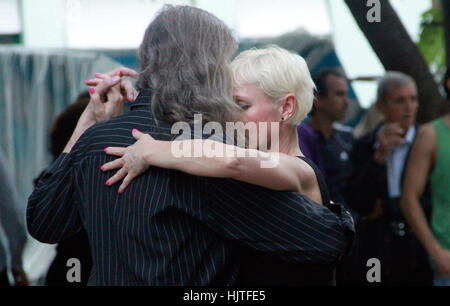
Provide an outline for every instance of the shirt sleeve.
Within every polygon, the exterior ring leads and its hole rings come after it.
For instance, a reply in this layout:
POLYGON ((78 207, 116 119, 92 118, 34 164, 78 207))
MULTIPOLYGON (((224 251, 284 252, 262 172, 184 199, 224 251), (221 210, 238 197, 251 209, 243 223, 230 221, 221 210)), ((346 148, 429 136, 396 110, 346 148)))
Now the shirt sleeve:
POLYGON ((62 153, 41 178, 28 200, 27 215, 27 225, 29 233, 36 239, 45 243, 57 243, 74 234, 81 229, 81 221, 79 216, 75 184, 76 167, 74 167, 74 157, 76 153, 62 153))
POLYGON ((23 211, 21 210, 20 199, 14 184, 14 176, 8 168, 6 162, 6 160, 0 151, 0 181, 1 179, 0 188, 0 223, 7 237, 11 259, 11 265, 14 270, 22 270, 22 253, 27 240, 27 236, 25 228, 23 211))
POLYGON ((339 261, 348 253, 353 241, 355 232, 353 221, 349 213, 340 204, 332 204, 328 207, 316 203, 300 193, 274 191, 258 186, 229 179, 212 179, 207 182, 208 206, 208 221, 210 226, 221 235, 229 239, 234 240, 246 246, 266 253, 292 263, 318 263, 327 264, 339 261))

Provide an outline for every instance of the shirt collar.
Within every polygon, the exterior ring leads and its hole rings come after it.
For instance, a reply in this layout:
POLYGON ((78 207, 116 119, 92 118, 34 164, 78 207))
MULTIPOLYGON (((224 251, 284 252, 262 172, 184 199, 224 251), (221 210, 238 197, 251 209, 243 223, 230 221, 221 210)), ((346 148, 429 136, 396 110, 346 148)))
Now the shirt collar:
POLYGON ((412 125, 408 130, 405 136, 405 139, 406 143, 411 144, 413 142, 415 134, 415 129, 416 129, 415 125, 412 125))
POLYGON ((130 109, 133 110, 137 108, 141 108, 145 107, 149 109, 150 105, 150 101, 152 94, 152 90, 148 88, 145 88, 141 90, 138 96, 135 101, 131 104, 130 109))
POLYGON ((157 120, 152 114, 150 107, 150 102, 153 92, 152 90, 148 88, 144 88, 139 92, 138 96, 135 101, 131 104, 130 108, 130 112, 131 111, 139 109, 144 109, 148 111, 149 113, 149 117, 153 122, 156 126, 164 127, 166 128, 170 128, 172 127, 172 123, 164 121, 165 120, 157 120))

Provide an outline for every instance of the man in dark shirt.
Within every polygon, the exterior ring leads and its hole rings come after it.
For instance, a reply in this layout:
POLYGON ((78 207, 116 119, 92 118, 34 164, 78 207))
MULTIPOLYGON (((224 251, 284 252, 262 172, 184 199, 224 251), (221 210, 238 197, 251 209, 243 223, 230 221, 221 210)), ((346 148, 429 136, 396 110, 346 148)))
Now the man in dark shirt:
MULTIPOLYGON (((303 130, 312 129, 315 133, 321 164, 321 169, 323 170, 330 193, 331 199, 335 202, 346 204, 343 194, 343 189, 350 172, 350 165, 349 157, 353 143, 352 129, 337 123, 345 118, 350 101, 348 95, 348 83, 346 78, 342 71, 335 68, 326 68, 321 71, 313 78, 316 85, 317 93, 316 99, 312 110, 308 122, 299 126, 299 134, 303 134, 303 130)), ((302 146, 305 145, 300 138, 300 147, 303 151, 309 149, 302 146)))
MULTIPOLYGON (((50 168, 30 197, 27 213, 28 228, 32 236, 43 242, 54 243, 74 234, 83 226, 87 231, 92 251, 93 265, 90 281, 92 285, 230 285, 236 283, 239 256, 235 256, 236 246, 243 245, 292 263, 334 263, 341 259, 347 250, 354 232, 352 221, 348 214, 338 205, 326 207, 318 205, 299 193, 277 192, 253 185, 232 180, 197 177, 176 171, 154 167, 133 181, 126 193, 118 196, 118 187, 105 186, 108 174, 99 170, 101 165, 113 159, 102 151, 109 146, 128 146, 135 142, 130 132, 134 128, 151 135, 156 139, 167 140, 173 138, 172 123, 183 120, 190 123, 194 112, 200 110, 207 117, 217 113, 223 116, 234 106, 225 100, 216 98, 231 94, 227 85, 227 65, 236 47, 231 32, 222 22, 207 12, 191 7, 175 7, 167 6, 150 25, 146 32, 140 51, 141 73, 138 80, 139 95, 130 112, 97 124, 86 130, 73 147, 74 142, 83 131, 76 130, 65 151, 50 168), (208 57, 216 64, 202 60, 208 57)), ((105 97, 106 87, 116 85, 120 80, 116 77, 104 81, 92 92, 91 105, 79 121, 98 121, 109 112, 116 112, 114 105, 105 97)))
MULTIPOLYGON (((344 74, 340 69, 334 68, 325 68, 318 73, 313 79, 316 86, 317 93, 315 102, 308 121, 299 126, 299 134, 305 134, 308 129, 314 131, 315 143, 307 143, 299 139, 301 151, 306 150, 315 146, 317 149, 321 168, 324 173, 331 198, 334 202, 341 203, 350 211, 358 226, 358 214, 350 209, 344 196, 344 191, 351 172, 350 154, 352 149, 354 139, 351 128, 342 125, 337 123, 345 119, 350 102, 348 94, 348 83, 344 74)), ((353 250, 353 255, 349 257, 341 271, 338 271, 338 284, 343 285, 349 284, 353 285, 358 283, 358 240, 353 250)))

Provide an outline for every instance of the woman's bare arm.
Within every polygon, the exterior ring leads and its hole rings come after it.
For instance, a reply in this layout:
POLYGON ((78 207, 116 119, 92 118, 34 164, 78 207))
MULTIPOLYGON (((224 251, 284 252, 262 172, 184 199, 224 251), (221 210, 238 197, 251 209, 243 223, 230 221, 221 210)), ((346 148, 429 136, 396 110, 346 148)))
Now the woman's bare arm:
POLYGON ((107 183, 111 185, 122 179, 125 179, 118 191, 122 192, 133 178, 141 174, 150 166, 173 169, 200 176, 219 177, 227 177, 261 186, 275 190, 302 192, 313 184, 312 178, 314 178, 313 171, 307 164, 299 162, 298 158, 277 152, 266 152, 250 149, 245 149, 211 140, 201 139, 174 141, 156 141, 150 135, 141 133, 133 129, 133 135, 138 141, 133 145, 126 148, 119 148, 115 147, 107 148, 107 154, 120 156, 120 158, 104 165, 102 169, 106 171, 121 168, 107 183))
POLYGON ((436 134, 434 128, 431 124, 427 124, 422 127, 412 148, 410 156, 407 165, 401 200, 400 204, 402 208, 406 219, 410 225, 417 238, 421 243, 435 262, 442 275, 450 273, 450 252, 443 249, 433 234, 427 221, 423 210, 420 204, 420 198, 425 188, 429 176, 433 168, 437 145, 436 134))

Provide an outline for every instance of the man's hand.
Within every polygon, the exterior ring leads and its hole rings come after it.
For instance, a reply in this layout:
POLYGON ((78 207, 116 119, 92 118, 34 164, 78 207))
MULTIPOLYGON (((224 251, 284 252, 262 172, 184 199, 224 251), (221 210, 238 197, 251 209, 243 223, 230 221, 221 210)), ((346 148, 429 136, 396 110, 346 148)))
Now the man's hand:
POLYGON ((432 257, 437 269, 439 273, 442 277, 449 277, 450 275, 450 251, 441 247, 430 257, 432 257))
POLYGON ((15 285, 16 286, 29 286, 29 281, 28 281, 26 273, 22 270, 14 270, 13 268, 12 273, 14 279, 15 285))
POLYGON ((390 123, 386 124, 378 134, 378 138, 379 146, 377 150, 374 155, 374 158, 377 163, 382 164, 386 161, 385 160, 389 154, 391 148, 404 143, 405 141, 404 136, 406 132, 398 123, 390 123))

